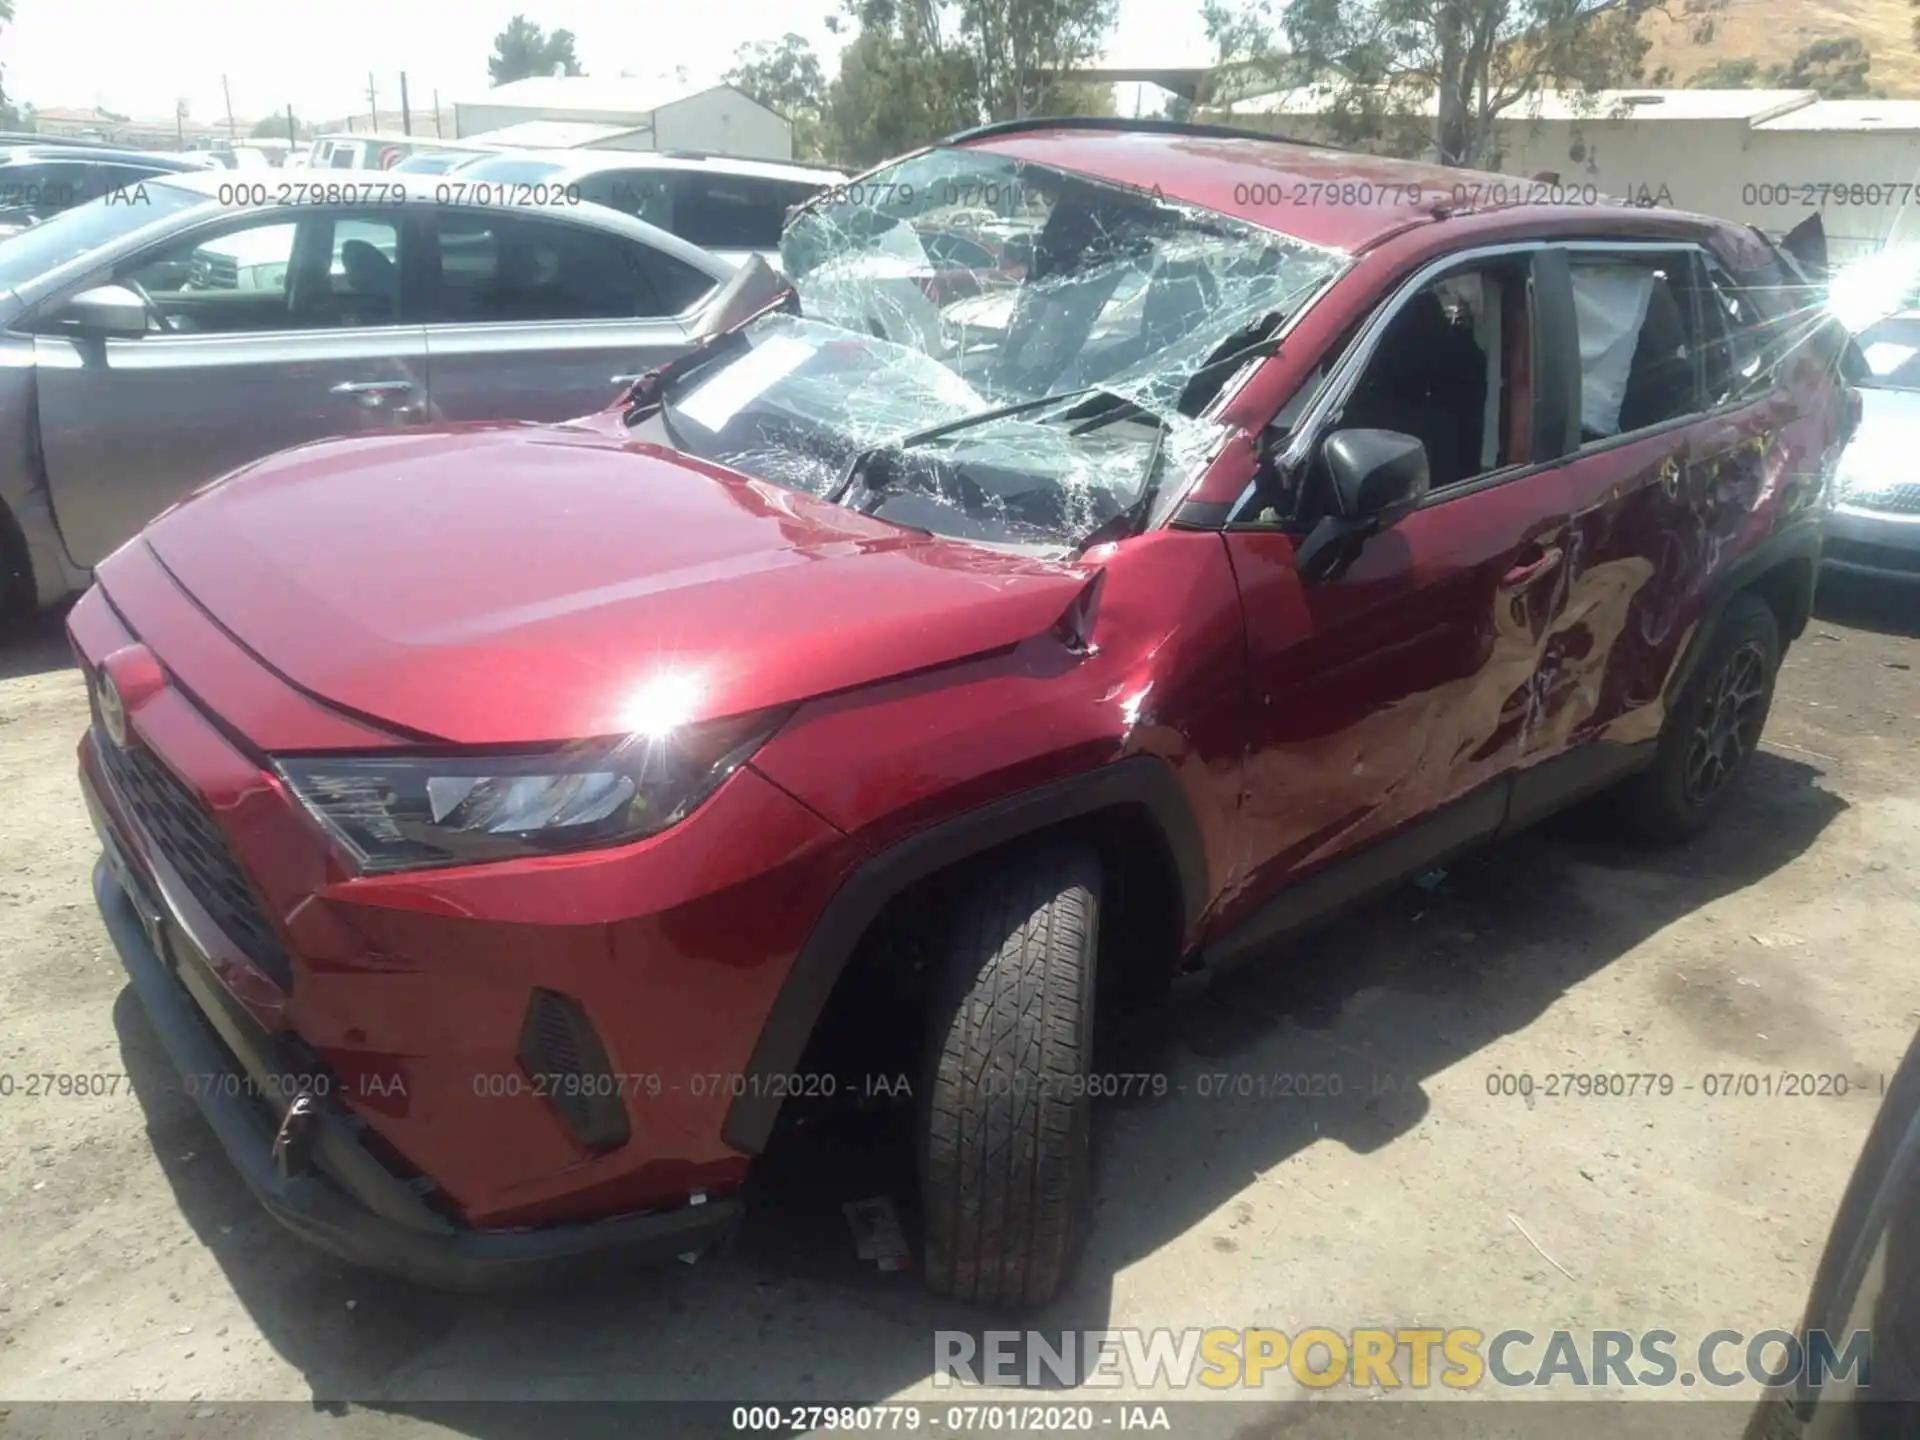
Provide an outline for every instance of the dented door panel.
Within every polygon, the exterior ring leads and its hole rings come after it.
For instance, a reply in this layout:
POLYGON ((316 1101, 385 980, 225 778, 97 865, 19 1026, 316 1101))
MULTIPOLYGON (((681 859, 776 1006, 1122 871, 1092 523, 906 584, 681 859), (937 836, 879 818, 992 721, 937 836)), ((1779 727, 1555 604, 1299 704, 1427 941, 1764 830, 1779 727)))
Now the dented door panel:
POLYGON ((1566 605, 1549 640, 1543 662, 1543 756, 1595 739, 1633 743, 1657 736, 1662 718, 1661 693, 1679 648, 1696 619, 1701 577, 1710 555, 1695 497, 1699 480, 1688 464, 1690 429, 1686 422, 1568 462, 1565 472, 1573 505, 1566 605))
POLYGON ((1539 663, 1559 607, 1567 536, 1568 494, 1561 474, 1545 469, 1434 500, 1368 543, 1350 570, 1332 582, 1305 585, 1293 565, 1293 540, 1277 532, 1241 531, 1226 537, 1248 618, 1249 747, 1230 897, 1219 918, 1223 927, 1288 882, 1501 779, 1525 751, 1540 720, 1539 663))

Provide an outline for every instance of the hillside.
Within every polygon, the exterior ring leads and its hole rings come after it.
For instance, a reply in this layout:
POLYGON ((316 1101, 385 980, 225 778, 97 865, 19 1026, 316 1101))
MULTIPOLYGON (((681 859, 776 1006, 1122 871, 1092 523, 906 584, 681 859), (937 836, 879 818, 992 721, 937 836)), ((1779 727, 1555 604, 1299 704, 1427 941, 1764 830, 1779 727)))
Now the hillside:
MULTIPOLYGON (((1649 77, 1662 64, 1671 67, 1674 84, 1683 84, 1688 77, 1718 59, 1756 58, 1762 66, 1790 60, 1806 44, 1829 37, 1859 36, 1873 57, 1868 83, 1894 97, 1920 97, 1920 53, 1913 44, 1911 28, 1915 12, 1905 0, 1732 0, 1716 18, 1714 39, 1702 45, 1689 40, 1682 21, 1651 15, 1643 22, 1653 46, 1646 61, 1649 77)), ((1677 16, 1682 12, 1681 0, 1672 5, 1677 16)))

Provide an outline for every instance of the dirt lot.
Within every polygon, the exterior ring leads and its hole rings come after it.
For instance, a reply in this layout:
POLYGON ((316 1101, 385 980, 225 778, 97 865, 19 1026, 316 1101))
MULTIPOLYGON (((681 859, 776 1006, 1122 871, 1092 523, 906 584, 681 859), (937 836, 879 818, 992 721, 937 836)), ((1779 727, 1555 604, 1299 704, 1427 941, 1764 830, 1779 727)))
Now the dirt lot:
MULTIPOLYGON (((1187 1094, 1106 1106, 1099 1119, 1098 1212, 1079 1277, 1039 1327, 1443 1325, 1671 1329, 1688 1345, 1719 1327, 1751 1332, 1796 1321, 1835 1205, 1874 1110, 1873 1098, 1706 1098, 1703 1076, 1731 1072, 1846 1074, 1857 1088, 1893 1068, 1920 1019, 1920 784, 1919 599, 1829 587, 1820 618, 1789 657, 1765 750, 1718 832, 1677 853, 1635 853, 1578 817, 1454 868, 1435 889, 1410 888, 1127 1035, 1116 1069, 1166 1071, 1187 1094), (1671 1096, 1530 1100, 1489 1095, 1489 1077, 1568 1071, 1670 1073, 1671 1096), (1199 1098, 1202 1075, 1340 1074, 1339 1099, 1199 1098)), ((896 1152, 847 1136, 798 1137, 766 1174, 747 1230, 729 1254, 559 1297, 475 1300, 416 1293, 340 1267, 293 1242, 254 1207, 159 1053, 93 909, 87 880, 96 850, 71 774, 85 702, 51 623, 0 650, 0 744, 8 795, 0 824, 0 1073, 127 1074, 117 1098, 0 1098, 0 1400, 16 1429, 44 1429, 43 1398, 193 1401, 194 1433, 241 1433, 223 1401, 300 1400, 259 1434, 525 1434, 502 1411, 416 1408, 487 1398, 756 1398, 839 1403, 931 1394, 932 1330, 992 1323, 924 1298, 911 1275, 882 1275, 854 1259, 839 1203, 900 1184, 896 1152)))

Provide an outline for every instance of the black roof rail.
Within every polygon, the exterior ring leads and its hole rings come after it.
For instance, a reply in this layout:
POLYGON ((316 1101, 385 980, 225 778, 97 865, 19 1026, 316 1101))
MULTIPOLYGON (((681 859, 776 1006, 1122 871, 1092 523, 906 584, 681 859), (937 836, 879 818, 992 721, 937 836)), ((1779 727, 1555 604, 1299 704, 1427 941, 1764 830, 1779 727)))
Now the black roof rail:
POLYGON ((1159 117, 1133 118, 1110 116, 1046 116, 995 122, 960 131, 936 143, 954 145, 986 138, 1058 129, 1086 129, 1128 133, 1177 135, 1201 138, 1255 140, 1349 153, 1362 153, 1355 148, 1254 129, 1204 123, 1174 121, 1159 117))
POLYGON ((114 149, 128 148, 121 143, 92 137, 68 136, 35 132, 13 131, 0 131, 0 144, 12 146, 27 145, 114 149))
MULTIPOLYGON (((798 169, 830 170, 838 172, 840 168, 825 162, 807 161, 791 159, 771 159, 763 157, 730 155, 696 149, 673 148, 651 152, 629 152, 642 154, 651 153, 667 158, 699 160, 736 161, 746 163, 776 165, 798 169)), ((601 153, 623 153, 612 151, 602 151, 601 153)))

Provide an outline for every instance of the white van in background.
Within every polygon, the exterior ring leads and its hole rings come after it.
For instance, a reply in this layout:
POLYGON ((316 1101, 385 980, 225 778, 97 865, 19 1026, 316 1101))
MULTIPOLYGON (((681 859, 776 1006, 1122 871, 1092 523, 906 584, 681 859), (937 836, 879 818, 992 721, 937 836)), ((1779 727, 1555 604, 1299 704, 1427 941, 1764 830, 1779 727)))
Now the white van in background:
POLYGON ((367 133, 335 132, 315 137, 308 149, 304 168, 315 170, 390 170, 416 151, 447 148, 444 141, 432 137, 367 133))

